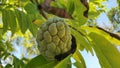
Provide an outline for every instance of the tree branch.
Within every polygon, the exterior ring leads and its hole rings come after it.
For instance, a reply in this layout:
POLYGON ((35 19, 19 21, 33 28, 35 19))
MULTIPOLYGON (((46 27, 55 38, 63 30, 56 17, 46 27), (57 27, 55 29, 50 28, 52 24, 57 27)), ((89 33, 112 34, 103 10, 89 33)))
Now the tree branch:
POLYGON ((46 12, 51 13, 60 17, 66 18, 73 19, 73 18, 65 9, 53 7, 49 7, 46 11, 45 9, 46 12))
POLYGON ((49 7, 51 2, 55 0, 44 0, 44 1, 43 5, 49 7))
POLYGON ((102 28, 97 26, 97 28, 107 33, 111 36, 119 40, 120 40, 120 36, 116 34, 110 32, 102 28))
MULTIPOLYGON (((38 4, 37 6, 40 11, 41 11, 42 8, 45 12, 53 14, 60 17, 72 19, 74 18, 72 17, 71 14, 68 13, 65 9, 59 8, 54 7, 50 6, 50 4, 52 1, 56 1, 54 0, 44 0, 43 4, 38 4)), ((45 15, 46 14, 41 14, 44 15, 45 15)), ((83 0, 83 2, 84 2, 84 1, 83 0)), ((46 16, 44 16, 44 17, 45 17, 46 16)))
MULTIPOLYGON (((38 4, 37 2, 38 5, 37 6, 40 11, 41 11, 42 8, 44 12, 45 10, 45 12, 53 14, 60 17, 71 19, 73 19, 73 16, 72 18, 71 14, 68 13, 65 9, 53 7, 51 6, 50 5, 52 1, 56 1, 54 0, 44 0, 43 4, 38 4)), ((84 11, 84 16, 87 17, 88 17, 88 13, 89 7, 87 0, 80 0, 81 2, 87 9, 88 10, 84 11)), ((42 15, 46 15, 44 13, 42 15)), ((43 16, 45 17, 47 16, 43 16)))

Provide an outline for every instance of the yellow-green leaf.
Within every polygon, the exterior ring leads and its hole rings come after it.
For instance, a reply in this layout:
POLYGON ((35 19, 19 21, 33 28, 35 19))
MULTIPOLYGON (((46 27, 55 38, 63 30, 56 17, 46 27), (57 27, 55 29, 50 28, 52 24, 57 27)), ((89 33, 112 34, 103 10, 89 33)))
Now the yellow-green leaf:
POLYGON ((102 68, 119 68, 120 66, 120 54, 116 47, 103 36, 100 35, 96 33, 91 32, 93 33, 90 33, 89 35, 93 42, 94 48, 98 58, 99 58, 100 63, 102 66, 102 68))
POLYGON ((17 9, 15 10, 16 12, 16 14, 18 22, 20 28, 22 33, 25 33, 29 26, 28 18, 27 17, 29 16, 25 15, 27 14, 22 11, 17 9))
POLYGON ((7 10, 7 19, 8 17, 7 21, 8 19, 10 29, 13 33, 13 35, 16 31, 17 27, 16 16, 14 10, 9 10, 11 9, 7 10))
POLYGON ((2 10, 2 15, 3 27, 3 33, 5 33, 8 29, 8 27, 9 23, 7 19, 8 19, 7 16, 7 10, 5 9, 2 10))
POLYGON ((36 14, 38 11, 36 5, 35 5, 32 3, 28 2, 25 6, 26 7, 24 7, 28 14, 36 14))
POLYGON ((77 51, 73 54, 73 58, 76 60, 75 64, 77 67, 81 67, 86 68, 86 65, 84 60, 80 52, 78 51, 80 50, 75 50, 77 51))
POLYGON ((74 0, 74 3, 75 7, 74 11, 72 15, 74 18, 75 19, 74 24, 77 24, 78 26, 82 25, 86 23, 87 19, 84 15, 84 10, 85 12, 86 8, 80 1, 81 0, 74 0))
POLYGON ((120 40, 117 39, 111 36, 107 33, 95 27, 82 26, 81 29, 85 30, 88 34, 92 32, 96 33, 103 36, 109 41, 112 43, 120 46, 120 40))
POLYGON ((41 68, 41 66, 46 64, 49 63, 43 56, 39 55, 37 56, 30 61, 29 60, 28 64, 26 64, 25 68, 38 68, 36 67, 41 68))

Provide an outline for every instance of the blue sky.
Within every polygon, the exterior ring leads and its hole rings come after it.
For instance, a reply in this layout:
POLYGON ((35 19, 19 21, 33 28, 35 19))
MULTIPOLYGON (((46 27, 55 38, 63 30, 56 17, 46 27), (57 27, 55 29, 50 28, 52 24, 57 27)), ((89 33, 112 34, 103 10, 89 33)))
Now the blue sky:
POLYGON ((96 54, 93 56, 88 52, 85 50, 84 49, 81 53, 85 61, 87 68, 101 68, 99 64, 99 62, 96 56, 96 54))
POLYGON ((117 2, 116 0, 109 0, 103 4, 108 6, 106 6, 107 8, 106 12, 104 12, 100 14, 99 19, 98 17, 96 21, 98 25, 98 26, 102 27, 106 26, 104 27, 111 28, 112 27, 112 23, 111 25, 110 22, 106 14, 107 11, 111 10, 109 9, 116 7, 117 5, 118 7, 117 2))

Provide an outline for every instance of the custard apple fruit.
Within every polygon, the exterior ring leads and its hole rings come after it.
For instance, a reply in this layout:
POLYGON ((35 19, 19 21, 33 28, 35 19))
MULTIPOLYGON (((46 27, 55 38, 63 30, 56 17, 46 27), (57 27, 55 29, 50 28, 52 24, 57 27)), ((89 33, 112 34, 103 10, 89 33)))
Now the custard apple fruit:
POLYGON ((39 30, 37 35, 37 39, 36 39, 38 44, 38 48, 42 56, 43 55, 46 59, 51 60, 56 60, 55 57, 57 55, 62 54, 68 52, 71 48, 71 38, 72 40, 70 29, 69 27, 62 18, 55 17, 57 18, 52 18, 47 20, 46 22, 42 24, 39 30))

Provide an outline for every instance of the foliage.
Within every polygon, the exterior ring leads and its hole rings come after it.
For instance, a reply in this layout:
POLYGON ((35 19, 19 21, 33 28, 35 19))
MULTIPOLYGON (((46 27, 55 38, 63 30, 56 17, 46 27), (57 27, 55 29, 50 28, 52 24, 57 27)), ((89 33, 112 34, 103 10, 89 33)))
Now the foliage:
POLYGON ((119 7, 114 7, 116 8, 113 8, 109 11, 107 15, 108 15, 108 17, 113 25, 114 29, 115 30, 117 31, 115 32, 119 32, 120 30, 119 25, 120 27, 120 18, 119 20, 120 16, 120 11, 119 7))
MULTIPOLYGON (((80 51, 85 50, 89 52, 93 55, 95 54, 92 52, 95 52, 99 60, 100 64, 102 68, 119 68, 120 66, 120 54, 117 48, 115 47, 120 46, 120 41, 118 38, 114 37, 113 37, 108 33, 95 27, 91 27, 84 25, 88 20, 97 18, 98 15, 105 10, 104 6, 101 4, 106 0, 91 0, 88 2, 90 8, 88 14, 89 17, 88 18, 84 16, 84 11, 89 8, 86 8, 84 5, 80 0, 62 0, 52 1, 51 6, 64 9, 74 18, 72 19, 70 19, 64 18, 69 26, 70 26, 72 35, 76 38, 77 49, 76 50, 74 53, 75 54, 71 54, 61 61, 55 61, 51 62, 47 61, 44 57, 39 54, 38 54, 36 46, 37 46, 35 39, 40 25, 44 22, 46 21, 43 15, 42 14, 41 10, 38 10, 37 3, 33 0, 36 3, 33 3, 29 0, 1 0, 0 5, 0 14, 2 18, 2 22, 0 22, 0 63, 0 67, 10 68, 14 67, 15 68, 33 68, 34 65, 34 68, 54 68, 52 67, 59 68, 70 68, 72 64, 78 68, 86 68, 86 65, 82 55, 80 52, 80 51), (21 57, 20 58, 15 55, 14 53, 17 49, 15 48, 15 44, 23 48, 26 48, 26 52, 21 53, 21 57), (28 57, 26 57, 26 54, 30 54, 30 55, 35 56, 37 57, 32 58, 28 55, 28 57), (3 64, 1 61, 5 61, 9 62, 7 64, 3 64), (72 57, 75 61, 76 62, 72 62, 71 59, 72 57), (8 58, 10 62, 7 61, 8 58)), ((51 14, 46 11, 45 14, 49 18, 51 18, 55 16, 55 14, 51 14)), ((44 0, 39 0, 40 3, 43 3, 44 0)))

